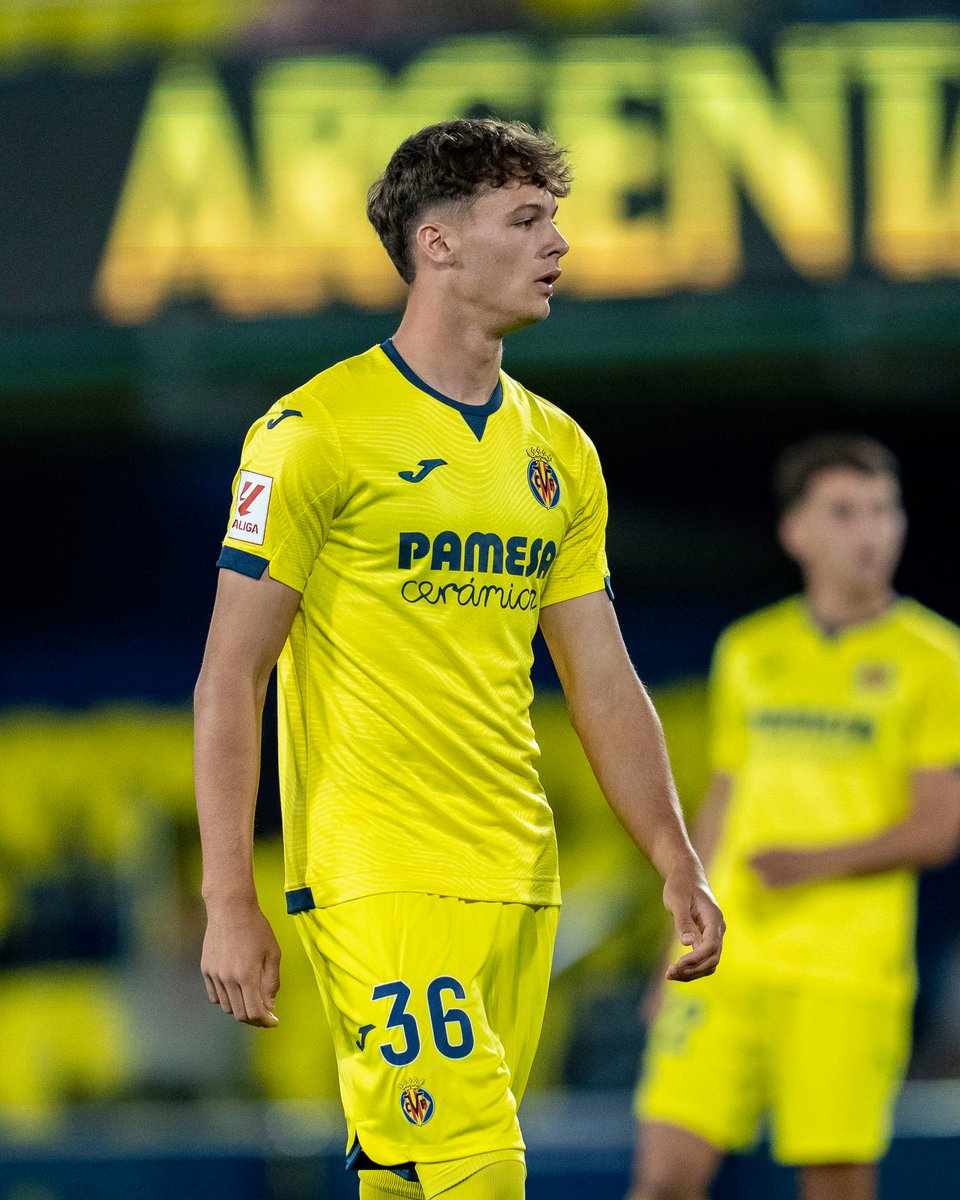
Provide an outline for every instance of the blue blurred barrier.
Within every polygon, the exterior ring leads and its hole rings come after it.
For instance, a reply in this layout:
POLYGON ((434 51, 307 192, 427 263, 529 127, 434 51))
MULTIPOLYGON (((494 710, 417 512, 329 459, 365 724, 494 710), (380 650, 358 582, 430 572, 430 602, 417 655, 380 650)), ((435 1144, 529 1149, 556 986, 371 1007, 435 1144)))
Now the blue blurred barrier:
MULTIPOLYGON (((228 1195, 234 1200, 357 1200, 357 1179, 343 1168, 343 1140, 337 1117, 329 1108, 223 1105, 197 1114, 180 1108, 165 1113, 152 1107, 139 1116, 129 1108, 118 1112, 115 1120, 101 1112, 95 1123, 76 1123, 55 1142, 0 1146, 0 1200, 33 1197, 56 1200, 209 1200, 210 1195, 228 1195)), ((628 1186, 632 1133, 628 1095, 619 1094, 568 1094, 531 1097, 526 1135, 529 1144, 527 1200, 623 1200, 628 1186)), ((922 1195, 928 1200, 954 1200, 960 1172, 960 1083, 909 1084, 893 1147, 881 1170, 880 1200, 893 1200, 922 1195)), ((772 1164, 762 1149, 755 1154, 728 1160, 714 1190, 714 1200, 794 1200, 792 1172, 772 1164)))
POLYGON ((194 1155, 123 1155, 102 1147, 87 1155, 38 1151, 6 1152, 0 1159, 0 1194, 5 1200, 18 1196, 41 1197, 45 1200, 109 1200, 113 1198, 136 1196, 138 1200, 198 1200, 204 1196, 228 1194, 232 1200, 265 1200, 271 1193, 268 1183, 268 1164, 262 1156, 220 1152, 212 1146, 206 1153, 194 1155))

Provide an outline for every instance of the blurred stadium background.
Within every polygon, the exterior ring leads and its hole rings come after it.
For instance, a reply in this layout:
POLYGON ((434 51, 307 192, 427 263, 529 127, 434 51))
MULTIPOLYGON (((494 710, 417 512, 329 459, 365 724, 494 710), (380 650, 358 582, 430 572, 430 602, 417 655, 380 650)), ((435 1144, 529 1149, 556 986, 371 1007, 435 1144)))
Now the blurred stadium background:
MULTIPOLYGON (((572 149, 579 181, 560 218, 573 249, 552 320, 509 341, 506 368, 577 416, 599 446, 611 494, 610 558, 631 654, 661 708, 682 797, 691 814, 705 785, 703 683, 713 639, 727 620, 797 585, 774 543, 767 477, 785 441, 824 428, 859 428, 885 439, 902 459, 912 528, 900 588, 960 621, 956 542, 960 413, 960 19, 956 4, 884 0, 304 0, 0 0, 0 398, 8 510, 0 644, 0 1199, 191 1198, 227 1188, 240 1200, 347 1196, 332 1053, 312 999, 309 971, 282 915, 276 784, 269 717, 259 820, 261 897, 287 949, 279 1031, 258 1035, 210 1011, 197 970, 202 924, 190 773, 189 697, 202 650, 232 473, 247 423, 288 388, 392 332, 400 294, 363 218, 363 192, 405 132, 435 119, 493 111, 547 126, 572 149)), ((536 665, 544 779, 557 813, 566 896, 550 1011, 527 1114, 532 1197, 621 1197, 630 1149, 629 1093, 644 1035, 636 1010, 664 932, 656 882, 609 817, 567 724, 543 654, 536 665)), ((923 880, 919 942, 922 982, 911 1075, 884 1179, 884 1197, 954 1196, 960 1164, 960 871, 952 866, 923 880)), ((761 1153, 726 1170, 719 1194, 746 1199, 790 1194, 761 1153)))

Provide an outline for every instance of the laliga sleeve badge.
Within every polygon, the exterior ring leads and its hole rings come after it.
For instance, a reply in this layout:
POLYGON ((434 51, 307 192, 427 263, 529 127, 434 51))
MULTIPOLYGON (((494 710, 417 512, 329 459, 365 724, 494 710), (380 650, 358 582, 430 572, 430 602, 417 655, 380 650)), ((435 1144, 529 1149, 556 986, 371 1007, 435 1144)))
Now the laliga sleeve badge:
POLYGON ((266 523, 273 481, 271 477, 247 470, 241 470, 228 535, 229 539, 260 545, 264 543, 266 523))
POLYGON ((423 1080, 409 1079, 401 1083, 400 1103, 401 1111, 408 1122, 417 1126, 423 1126, 434 1116, 435 1104, 433 1097, 423 1086, 423 1080))

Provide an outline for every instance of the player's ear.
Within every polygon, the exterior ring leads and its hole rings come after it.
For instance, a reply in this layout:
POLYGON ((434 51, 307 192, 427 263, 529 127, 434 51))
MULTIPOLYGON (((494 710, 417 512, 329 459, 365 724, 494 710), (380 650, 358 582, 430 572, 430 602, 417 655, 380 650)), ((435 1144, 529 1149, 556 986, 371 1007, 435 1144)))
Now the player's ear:
POLYGON ((777 528, 778 537, 781 547, 788 556, 796 562, 802 564, 804 556, 804 548, 803 523, 796 508, 791 508, 786 511, 780 519, 777 528))
POLYGON ((426 221, 418 227, 415 236, 415 242, 418 254, 434 265, 441 267, 451 265, 455 259, 456 245, 456 231, 449 225, 436 221, 426 221))

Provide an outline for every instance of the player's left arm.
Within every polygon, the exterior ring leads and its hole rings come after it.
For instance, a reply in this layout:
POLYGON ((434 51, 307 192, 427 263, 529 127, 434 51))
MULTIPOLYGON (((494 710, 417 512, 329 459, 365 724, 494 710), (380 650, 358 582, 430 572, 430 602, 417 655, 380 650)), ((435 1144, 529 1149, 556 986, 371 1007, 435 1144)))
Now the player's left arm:
POLYGON ((672 776, 661 724, 646 690, 631 665, 612 604, 604 590, 545 606, 539 621, 567 700, 571 720, 605 797, 632 839, 651 861, 664 879, 663 902, 671 913, 680 942, 691 948, 666 972, 669 978, 685 981, 713 973, 719 961, 725 925, 700 862, 690 842, 672 776))
POLYGON ((901 821, 872 837, 818 848, 773 847, 753 856, 752 865, 768 888, 777 888, 816 880, 877 873, 901 869, 927 869, 945 865, 960 851, 960 767, 916 770, 911 773, 911 808, 901 821))

